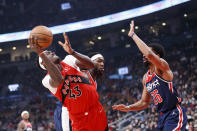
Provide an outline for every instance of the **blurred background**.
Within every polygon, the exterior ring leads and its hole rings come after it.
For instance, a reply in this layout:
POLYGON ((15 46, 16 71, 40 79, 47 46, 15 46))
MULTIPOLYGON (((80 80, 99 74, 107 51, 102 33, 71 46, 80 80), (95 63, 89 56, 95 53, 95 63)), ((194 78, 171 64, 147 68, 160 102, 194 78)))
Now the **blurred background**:
MULTIPOLYGON (((100 100, 104 106, 108 119, 110 131, 122 130, 123 131, 154 131, 157 124, 158 115, 155 111, 155 107, 151 105, 148 109, 138 112, 133 112, 125 113, 112 110, 111 106, 115 104, 132 104, 141 98, 142 88, 142 77, 146 70, 143 66, 142 59, 142 55, 133 41, 127 35, 129 28, 130 19, 135 19, 135 31, 147 44, 154 43, 162 44, 166 50, 166 58, 175 76, 174 83, 182 99, 182 103, 187 109, 187 114, 188 118, 187 129, 189 131, 197 130, 197 23, 197 0, 192 0, 160 11, 108 24, 86 29, 73 31, 68 33, 72 47, 77 51, 87 55, 90 52, 99 51, 105 56, 105 77, 103 81, 98 83, 98 91, 100 95, 100 100)), ((49 91, 42 86, 41 81, 46 73, 38 69, 35 64, 35 59, 37 55, 31 51, 28 45, 27 39, 12 40, 16 35, 7 38, 8 42, 0 42, 0 123, 0 131, 15 131, 20 120, 20 113, 24 110, 30 111, 30 120, 35 131, 55 131, 53 118, 53 114, 56 107, 57 99, 52 96, 49 91)), ((31 1, 23 0, 0 0, 0 36, 9 33, 30 30, 37 25, 44 25, 49 27, 92 19, 128 10, 134 9, 158 2, 161 0, 74 0, 35 0, 31 1)), ((54 35, 53 43, 49 49, 56 52, 62 59, 67 55, 57 43, 57 41, 63 41, 62 33, 54 35)))

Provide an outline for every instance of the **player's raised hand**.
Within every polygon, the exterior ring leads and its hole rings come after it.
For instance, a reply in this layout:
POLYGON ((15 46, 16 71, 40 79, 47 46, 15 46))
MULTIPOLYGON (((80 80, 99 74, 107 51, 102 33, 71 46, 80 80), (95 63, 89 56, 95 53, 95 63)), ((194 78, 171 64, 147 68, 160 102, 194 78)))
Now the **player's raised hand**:
POLYGON ((132 33, 133 35, 134 29, 134 21, 132 20, 130 24, 130 30, 128 34, 129 37, 131 37, 132 33))
POLYGON ((30 36, 29 40, 28 38, 28 42, 29 44, 31 49, 35 52, 39 54, 40 53, 43 51, 39 45, 38 42, 38 38, 34 36, 30 36))
POLYGON ((72 54, 74 50, 73 50, 69 41, 69 39, 65 32, 63 34, 65 40, 64 44, 60 41, 58 41, 58 44, 62 46, 65 51, 69 54, 72 54))
POLYGON ((129 111, 129 107, 125 105, 121 104, 117 105, 112 106, 113 110, 117 110, 125 112, 128 112, 129 111))

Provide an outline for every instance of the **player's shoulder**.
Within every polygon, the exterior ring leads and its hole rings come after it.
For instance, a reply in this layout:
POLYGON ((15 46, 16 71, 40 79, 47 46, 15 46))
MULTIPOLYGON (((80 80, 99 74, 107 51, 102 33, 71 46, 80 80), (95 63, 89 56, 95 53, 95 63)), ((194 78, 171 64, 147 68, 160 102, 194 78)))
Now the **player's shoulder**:
POLYGON ((24 120, 21 120, 18 124, 19 127, 23 128, 25 125, 25 124, 24 120))
POLYGON ((142 84, 145 85, 146 78, 147 72, 143 75, 142 82, 142 84))
POLYGON ((61 61, 64 63, 78 70, 79 70, 79 68, 76 64, 77 59, 73 56, 72 55, 68 55, 61 61))

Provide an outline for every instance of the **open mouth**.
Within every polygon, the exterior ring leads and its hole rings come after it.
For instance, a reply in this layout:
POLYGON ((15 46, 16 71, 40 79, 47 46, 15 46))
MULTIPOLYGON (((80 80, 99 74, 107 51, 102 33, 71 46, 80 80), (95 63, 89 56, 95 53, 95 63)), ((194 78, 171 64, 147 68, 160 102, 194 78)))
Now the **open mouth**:
POLYGON ((104 68, 102 68, 98 69, 102 72, 104 72, 104 68))
POLYGON ((143 58, 143 62, 147 62, 148 61, 147 58, 143 58))

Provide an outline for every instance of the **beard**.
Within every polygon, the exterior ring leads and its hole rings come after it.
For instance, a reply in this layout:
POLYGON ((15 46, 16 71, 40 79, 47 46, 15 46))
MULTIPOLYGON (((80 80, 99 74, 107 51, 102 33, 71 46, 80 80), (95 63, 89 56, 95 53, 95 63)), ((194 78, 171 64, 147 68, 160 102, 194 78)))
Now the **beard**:
POLYGON ((145 68, 148 68, 150 64, 151 63, 147 60, 146 62, 143 62, 145 68))
POLYGON ((99 70, 99 69, 96 68, 92 70, 93 74, 95 75, 97 80, 100 81, 102 81, 104 77, 104 73, 99 70))
POLYGON ((58 57, 54 62, 54 64, 59 64, 61 61, 60 57, 59 59, 58 57))

